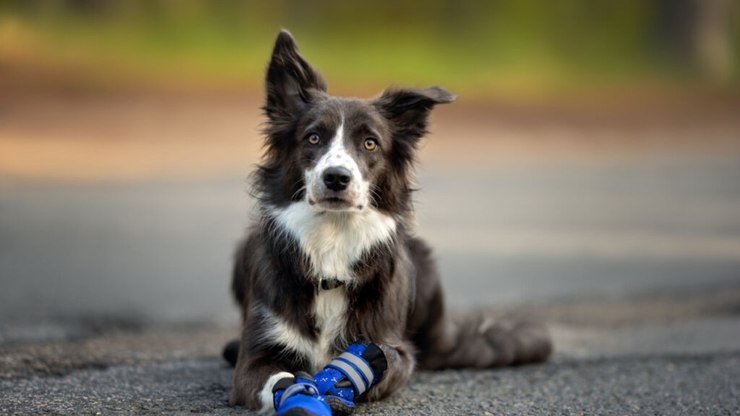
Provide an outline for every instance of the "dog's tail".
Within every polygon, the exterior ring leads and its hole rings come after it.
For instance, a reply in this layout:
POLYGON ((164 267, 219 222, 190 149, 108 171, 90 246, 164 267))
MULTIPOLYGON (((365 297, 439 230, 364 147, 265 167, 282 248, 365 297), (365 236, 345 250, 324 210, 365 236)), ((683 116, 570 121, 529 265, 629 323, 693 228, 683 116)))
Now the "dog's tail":
POLYGON ((238 354, 240 346, 240 342, 238 339, 234 339, 226 344, 223 349, 222 353, 222 357, 233 367, 235 367, 238 358, 238 354))
POLYGON ((486 368, 534 363, 545 361, 552 353, 552 342, 546 327, 540 323, 512 316, 497 316, 485 313, 477 313, 446 317, 439 320, 429 335, 420 340, 422 345, 418 359, 421 367, 429 369, 456 368, 486 368))

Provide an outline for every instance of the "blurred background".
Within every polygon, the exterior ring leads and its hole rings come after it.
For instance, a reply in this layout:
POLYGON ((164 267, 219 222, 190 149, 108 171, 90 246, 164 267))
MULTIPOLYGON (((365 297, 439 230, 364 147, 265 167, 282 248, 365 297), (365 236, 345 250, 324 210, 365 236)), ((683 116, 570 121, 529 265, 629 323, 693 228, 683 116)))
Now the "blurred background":
POLYGON ((0 340, 11 341, 68 335, 80 326, 206 323, 233 325, 238 316, 228 292, 232 251, 251 219, 247 176, 259 159, 263 72, 279 28, 290 28, 307 59, 325 75, 332 94, 370 97, 389 85, 442 85, 459 95, 457 103, 437 108, 419 159, 417 200, 419 233, 435 246, 449 300, 453 307, 532 304, 655 296, 690 296, 695 292, 738 290, 740 279, 740 2, 731 0, 531 1, 378 0, 370 2, 276 0, 272 1, 0 0, 0 340))

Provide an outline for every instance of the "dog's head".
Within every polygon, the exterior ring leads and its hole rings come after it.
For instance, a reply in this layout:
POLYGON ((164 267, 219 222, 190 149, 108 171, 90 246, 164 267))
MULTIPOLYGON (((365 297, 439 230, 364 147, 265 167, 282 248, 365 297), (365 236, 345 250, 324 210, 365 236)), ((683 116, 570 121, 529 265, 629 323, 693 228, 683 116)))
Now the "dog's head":
POLYGON ((281 31, 277 38, 267 72, 266 87, 267 92, 266 103, 263 108, 268 118, 265 162, 260 168, 258 175, 259 189, 262 199, 275 206, 284 206, 292 202, 306 201, 319 212, 328 211, 358 212, 371 207, 388 212, 398 212, 407 207, 410 192, 409 171, 418 141, 425 134, 428 116, 434 105, 454 101, 454 96, 441 88, 387 90, 376 98, 367 100, 329 96, 322 76, 299 54, 295 41, 287 31, 281 31))

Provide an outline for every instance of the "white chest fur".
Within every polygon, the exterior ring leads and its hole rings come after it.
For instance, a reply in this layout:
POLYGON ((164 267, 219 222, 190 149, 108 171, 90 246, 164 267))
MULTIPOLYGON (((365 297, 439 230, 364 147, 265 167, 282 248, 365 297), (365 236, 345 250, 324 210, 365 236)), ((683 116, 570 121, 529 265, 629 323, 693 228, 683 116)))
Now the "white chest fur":
POLYGON ((326 291, 319 292, 315 300, 315 322, 319 332, 318 340, 315 343, 313 350, 313 356, 312 360, 315 367, 314 371, 324 366, 333 358, 332 347, 337 341, 344 341, 346 323, 347 301, 346 290, 342 287, 326 291))
POLYGON ((394 219, 371 208, 358 212, 318 212, 306 202, 296 202, 285 208, 276 209, 271 212, 283 232, 287 232, 296 239, 307 257, 314 276, 321 278, 335 278, 348 282, 352 280, 351 266, 358 261, 364 252, 377 244, 390 241, 396 229, 396 223, 394 219))
MULTIPOLYGON (((279 227, 277 231, 287 233, 297 240, 310 265, 314 278, 336 278, 350 284, 354 278, 351 267, 368 250, 377 245, 391 241, 396 229, 396 221, 391 217, 369 208, 359 212, 344 213, 340 212, 319 212, 305 202, 296 202, 285 208, 271 210, 270 214, 277 222, 279 227)), ((288 348, 308 357, 313 367, 310 371, 316 371, 334 358, 333 345, 344 339, 348 302, 345 285, 329 290, 318 291, 313 306, 313 314, 319 334, 316 340, 307 339, 295 328, 275 315, 268 312, 266 318, 271 321, 269 337, 288 348)))

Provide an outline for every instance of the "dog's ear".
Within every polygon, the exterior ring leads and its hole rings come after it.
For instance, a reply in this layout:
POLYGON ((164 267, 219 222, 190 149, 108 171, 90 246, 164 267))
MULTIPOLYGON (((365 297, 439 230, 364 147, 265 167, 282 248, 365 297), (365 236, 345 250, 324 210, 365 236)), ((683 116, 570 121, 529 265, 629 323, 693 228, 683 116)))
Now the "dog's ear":
POLYGON ((427 120, 432 108, 438 104, 449 103, 455 100, 455 96, 441 87, 432 87, 425 89, 392 89, 384 91, 373 103, 383 116, 391 122, 394 136, 392 157, 402 162, 409 162, 413 160, 414 151, 419 140, 427 131, 427 120))
POLYGON ((272 120, 283 118, 291 118, 301 111, 314 99, 326 92, 326 84, 322 77, 300 54, 296 43, 291 34, 286 30, 281 30, 276 40, 266 76, 266 87, 267 99, 264 109, 268 117, 272 120))
POLYGON ((374 104, 382 114, 393 123, 396 134, 411 139, 418 139, 426 133, 427 119, 431 110, 435 105, 453 102, 456 97, 446 90, 440 87, 431 87, 424 89, 390 89, 383 92, 380 97, 374 99, 374 104))

